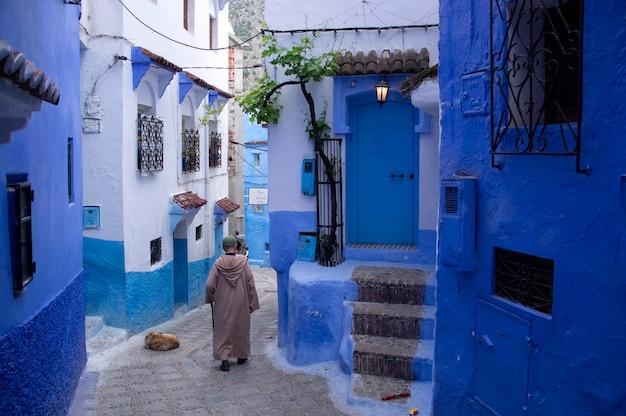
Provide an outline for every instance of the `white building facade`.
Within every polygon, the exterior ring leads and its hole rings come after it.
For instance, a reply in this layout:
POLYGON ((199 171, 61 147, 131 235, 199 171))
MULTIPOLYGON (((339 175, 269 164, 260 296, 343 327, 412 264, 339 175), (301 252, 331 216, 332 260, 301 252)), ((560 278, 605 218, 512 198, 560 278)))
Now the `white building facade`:
MULTIPOLYGON (((279 122, 268 127, 270 243, 271 266, 277 271, 279 312, 279 346, 288 346, 288 356, 291 362, 301 364, 337 359, 340 340, 344 283, 350 276, 349 268, 360 261, 434 265, 439 193, 439 106, 437 93, 422 109, 401 93, 401 88, 414 74, 438 64, 438 3, 434 1, 393 0, 381 4, 349 0, 307 3, 269 0, 264 3, 268 35, 274 36, 279 44, 290 47, 307 35, 314 43, 314 55, 333 50, 340 51, 348 69, 331 78, 306 85, 314 98, 319 116, 324 112, 338 151, 332 155, 344 180, 340 192, 338 246, 343 252, 345 262, 334 268, 322 268, 317 278, 300 259, 300 237, 318 233, 321 226, 316 194, 304 191, 305 162, 316 159, 315 150, 306 130, 308 105, 298 87, 284 87, 278 101, 282 108, 279 122), (335 313, 327 314, 323 326, 293 318, 306 315, 311 307, 326 307, 335 313), (390 87, 387 100, 382 107, 376 100, 375 86, 384 79, 390 87), (337 303, 329 304, 328 286, 308 284, 336 280, 337 303), (307 285, 301 294, 295 277, 300 267, 305 267, 307 285), (397 58, 399 70, 378 69, 378 61, 394 66, 397 58), (305 299, 317 290, 316 306, 309 305, 305 299), (355 69, 360 62, 364 64, 360 70, 355 69), (319 339, 327 339, 321 347, 319 339)), ((267 71, 279 84, 289 79, 268 64, 267 71)))
POLYGON ((81 103, 83 112, 84 208, 84 256, 87 315, 103 316, 107 325, 127 329, 131 334, 172 318, 177 310, 184 311, 204 303, 204 283, 213 259, 221 253, 221 239, 233 204, 228 199, 227 149, 228 143, 228 52, 229 32, 227 0, 187 0, 180 2, 160 0, 110 2, 83 1, 81 20, 81 103))

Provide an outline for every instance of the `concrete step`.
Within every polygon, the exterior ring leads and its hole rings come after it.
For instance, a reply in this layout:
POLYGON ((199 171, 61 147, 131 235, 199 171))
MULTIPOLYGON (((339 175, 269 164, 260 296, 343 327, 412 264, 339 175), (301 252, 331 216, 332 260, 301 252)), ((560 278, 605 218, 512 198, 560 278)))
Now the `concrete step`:
POLYGON ((405 339, 388 337, 380 337, 364 335, 352 335, 355 342, 353 357, 353 371, 356 373, 389 377, 411 380, 432 381, 432 376, 434 349, 434 340, 405 339))
POLYGON ((394 267, 370 266, 357 266, 351 276, 351 280, 357 282, 359 301, 382 303, 418 305, 435 305, 435 282, 434 277, 430 272, 418 269, 394 267))
POLYGON ((174 318, 177 318, 182 316, 186 314, 190 309, 188 304, 186 303, 176 303, 174 307, 174 318))
POLYGON ((93 337, 96 333, 102 329, 104 325, 103 317, 99 316, 85 316, 85 335, 86 339, 93 337))
POLYGON ((381 402, 390 407, 381 414, 395 414, 399 411, 404 413, 407 408, 418 408, 420 414, 430 414, 432 402, 432 378, 434 355, 435 302, 436 284, 435 276, 428 267, 418 267, 412 268, 376 266, 357 266, 350 279, 358 284, 359 302, 351 302, 353 311, 351 336, 354 342, 351 401, 355 403, 362 399, 380 400, 392 396, 391 400, 381 402))
POLYGON ((348 398, 348 403, 354 405, 362 405, 373 409, 374 406, 380 411, 376 414, 387 415, 406 415, 411 408, 417 408, 419 412, 419 416, 430 416, 432 405, 432 382, 426 381, 415 381, 371 375, 359 374, 353 374, 351 378, 350 392, 348 398), (409 393, 409 397, 399 397, 388 400, 381 400, 403 393, 409 393))
POLYGON ((434 339, 435 306, 429 306, 364 302, 352 302, 353 310, 353 320, 352 333, 354 334, 414 339, 434 339))
POLYGON ((128 334, 126 330, 104 325, 101 319, 96 319, 99 317, 86 317, 86 350, 89 357, 105 351, 112 347, 117 345, 124 341, 128 338, 128 334))

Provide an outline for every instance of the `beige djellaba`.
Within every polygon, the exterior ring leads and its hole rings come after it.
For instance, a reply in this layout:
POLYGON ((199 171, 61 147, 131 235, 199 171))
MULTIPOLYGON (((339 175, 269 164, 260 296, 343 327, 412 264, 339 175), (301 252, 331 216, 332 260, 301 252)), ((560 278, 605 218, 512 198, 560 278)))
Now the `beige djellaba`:
POLYGON ((250 314, 260 308, 259 302, 253 275, 246 256, 238 254, 225 254, 216 260, 209 273, 206 285, 206 303, 212 303, 213 313, 213 355, 216 360, 227 360, 231 358, 248 358, 250 354, 250 314))

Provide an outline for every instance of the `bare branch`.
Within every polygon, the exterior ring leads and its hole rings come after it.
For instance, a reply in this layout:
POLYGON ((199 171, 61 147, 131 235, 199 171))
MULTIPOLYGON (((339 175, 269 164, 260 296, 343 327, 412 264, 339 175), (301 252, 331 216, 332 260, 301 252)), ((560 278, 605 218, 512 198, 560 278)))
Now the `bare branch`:
POLYGON ((263 102, 263 106, 264 106, 268 105, 269 101, 274 93, 279 90, 284 86, 289 85, 293 85, 304 84, 304 81, 298 81, 292 80, 290 81, 286 81, 276 85, 267 93, 263 102))

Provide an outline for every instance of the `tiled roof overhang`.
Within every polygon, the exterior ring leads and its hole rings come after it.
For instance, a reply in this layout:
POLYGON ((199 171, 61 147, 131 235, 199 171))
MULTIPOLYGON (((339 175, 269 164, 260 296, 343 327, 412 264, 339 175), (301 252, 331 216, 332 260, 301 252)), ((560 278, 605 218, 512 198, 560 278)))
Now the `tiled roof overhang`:
POLYGON ((426 80, 430 79, 435 80, 438 78, 438 64, 431 67, 412 76, 402 83, 399 90, 402 95, 406 98, 410 98, 413 91, 418 88, 420 84, 426 80))
POLYGON ((241 206, 228 198, 222 198, 216 202, 216 205, 222 209, 227 213, 231 213, 238 209, 241 206))
POLYGON ((199 77, 187 71, 183 71, 179 77, 179 103, 182 103, 186 95, 192 90, 194 85, 205 91, 208 91, 210 104, 212 104, 216 100, 218 96, 223 99, 227 100, 234 97, 233 95, 226 92, 205 81, 199 77))
POLYGON ((170 218, 170 231, 174 232, 178 224, 185 218, 190 220, 199 212, 199 208, 205 205, 208 202, 193 192, 188 191, 182 193, 173 195, 169 201, 170 206, 170 210, 169 214, 170 218))
POLYGON ((429 68, 429 53, 426 48, 422 48, 418 53, 413 49, 409 48, 404 51, 397 49, 392 51, 385 49, 379 54, 374 50, 370 50, 366 55, 364 51, 358 51, 354 53, 350 51, 341 54, 338 58, 339 68, 336 75, 341 76, 381 74, 388 74, 417 73, 425 69, 429 68))
POLYGON ((133 46, 131 49, 131 55, 133 75, 133 89, 137 89, 144 75, 150 70, 157 71, 160 81, 160 86, 159 97, 161 97, 172 79, 175 73, 181 72, 182 68, 176 65, 164 58, 142 47, 133 46))
POLYGON ((221 199, 216 202, 215 213, 215 225, 216 227, 224 222, 228 215, 238 209, 241 206, 228 198, 226 197, 221 199))
POLYGON ((226 98, 232 98, 235 96, 218 88, 210 84, 198 77, 191 73, 187 72, 187 76, 199 85, 209 90, 211 90, 215 91, 222 96, 226 98))
POLYGON ((60 90, 56 85, 41 69, 36 67, 34 63, 29 60, 19 51, 12 48, 10 44, 3 39, 0 39, 0 77, 5 78, 11 81, 18 87, 33 97, 43 100, 55 105, 60 101, 60 90))
POLYGON ((201 207, 205 205, 208 201, 191 192, 185 192, 180 194, 175 195, 172 197, 175 203, 183 209, 187 210, 188 209, 193 209, 201 207))
POLYGON ((182 68, 169 61, 163 57, 152 52, 144 48, 140 48, 141 53, 153 61, 157 63, 166 68, 168 68, 176 72, 181 72, 182 68))

